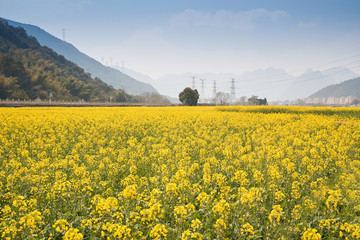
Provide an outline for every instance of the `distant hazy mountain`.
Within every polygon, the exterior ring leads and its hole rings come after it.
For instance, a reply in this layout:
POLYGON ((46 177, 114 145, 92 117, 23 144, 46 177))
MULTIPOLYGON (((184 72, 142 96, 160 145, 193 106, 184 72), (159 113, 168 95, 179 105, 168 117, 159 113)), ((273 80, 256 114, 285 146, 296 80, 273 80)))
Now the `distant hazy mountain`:
MULTIPOLYGON (((158 89, 158 85, 159 86, 155 80, 149 76, 146 75, 135 71, 127 68, 124 68, 122 72, 129 76, 142 82, 150 84, 156 88, 154 89, 158 89)), ((176 104, 180 103, 178 97, 173 97, 169 96, 167 91, 160 92, 161 95, 165 98, 168 99, 171 103, 176 104)), ((119 69, 119 66, 115 66, 112 68, 116 68, 119 69)))
POLYGON ((359 75, 345 68, 341 68, 337 67, 338 68, 332 68, 321 72, 319 71, 315 71, 310 69, 305 72, 301 75, 295 78, 289 85, 289 86, 282 96, 282 98, 292 100, 300 98, 305 98, 316 91, 330 85, 342 82, 343 81, 359 76, 359 75))
POLYGON ((321 72, 309 69, 299 76, 293 76, 281 69, 270 68, 266 69, 260 69, 250 72, 246 72, 240 75, 229 73, 206 73, 196 74, 192 73, 174 74, 168 74, 154 80, 154 85, 161 93, 165 93, 175 98, 185 87, 192 87, 192 76, 195 76, 195 88, 199 91, 201 99, 202 87, 201 79, 205 79, 204 84, 204 94, 206 99, 212 98, 214 87, 214 81, 216 81, 216 92, 221 91, 227 93, 231 93, 231 79, 235 78, 235 89, 236 97, 247 96, 255 95, 261 98, 266 97, 269 101, 284 100, 294 100, 300 98, 305 98, 316 91, 331 84, 335 84, 348 79, 359 76, 359 75, 345 68, 332 68, 321 72))
POLYGON ((333 97, 342 97, 353 96, 360 97, 360 77, 354 79, 348 80, 338 84, 328 86, 320 90, 309 96, 309 98, 321 98, 326 97, 324 98, 333 97))
POLYGON ((289 83, 288 87, 282 96, 283 99, 287 99, 291 100, 300 98, 304 98, 308 96, 315 91, 333 83, 333 79, 319 71, 314 71, 310 69, 305 72, 299 76, 295 78, 289 83))
POLYGON ((117 89, 122 89, 130 93, 135 94, 139 94, 147 92, 153 92, 157 93, 157 90, 149 84, 141 82, 113 68, 104 66, 100 63, 92 58, 81 52, 71 44, 61 40, 48 33, 39 27, 27 24, 20 23, 4 19, 11 25, 17 27, 19 26, 25 29, 28 34, 35 37, 41 45, 49 47, 58 53, 64 56, 71 61, 74 62, 84 69, 85 71, 90 73, 93 77, 97 77, 117 89))
POLYGON ((324 71, 323 70, 323 74, 324 74, 331 77, 334 81, 334 83, 339 83, 346 80, 354 78, 360 76, 346 68, 340 67, 335 67, 324 71))
POLYGON ((294 81, 295 77, 291 76, 282 69, 270 68, 267 69, 261 69, 251 72, 246 72, 240 75, 229 73, 206 73, 196 74, 192 73, 176 74, 169 74, 154 80, 157 83, 153 85, 162 93, 166 91, 168 95, 176 97, 185 87, 192 87, 192 76, 195 76, 195 88, 197 88, 200 94, 200 98, 202 98, 202 84, 201 79, 204 79, 204 91, 205 99, 213 98, 214 84, 216 81, 216 91, 219 92, 231 93, 232 79, 233 77, 235 80, 235 93, 237 98, 244 96, 250 97, 251 95, 255 95, 261 98, 265 97, 272 100, 279 100, 289 86, 289 82, 294 81))
POLYGON ((290 75, 282 69, 272 68, 266 69, 259 69, 255 71, 251 72, 247 72, 243 74, 238 76, 239 82, 238 88, 239 86, 240 88, 238 92, 242 95, 250 97, 251 95, 255 95, 261 98, 265 97, 270 100, 277 100, 281 99, 281 96, 288 86, 288 82, 292 80, 294 77, 290 75))
POLYGON ((113 66, 113 68, 117 69, 127 75, 142 82, 150 84, 154 86, 155 86, 156 83, 154 79, 151 78, 151 77, 133 70, 132 69, 124 68, 121 70, 119 69, 122 69, 117 66, 113 66))

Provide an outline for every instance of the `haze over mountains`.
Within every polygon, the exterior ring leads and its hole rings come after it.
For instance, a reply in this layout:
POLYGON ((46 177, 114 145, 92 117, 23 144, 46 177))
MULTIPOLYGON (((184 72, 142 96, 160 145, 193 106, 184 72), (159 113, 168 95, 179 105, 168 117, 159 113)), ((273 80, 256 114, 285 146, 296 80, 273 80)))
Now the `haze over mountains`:
POLYGON ((354 79, 348 80, 338 84, 334 84, 321 89, 310 96, 310 98, 325 98, 334 97, 338 98, 342 97, 351 96, 355 97, 360 98, 360 77, 354 79))
POLYGON ((321 71, 308 70, 299 76, 295 78, 295 80, 290 84, 288 88, 282 96, 286 99, 291 99, 306 98, 315 92, 329 85, 340 83, 347 80, 352 79, 359 76, 359 75, 346 68, 337 67, 321 71))
POLYGON ((76 64, 64 58, 64 56, 58 54, 48 47, 40 45, 36 38, 28 36, 23 28, 16 28, 9 25, 6 21, 0 20, 0 99, 32 100, 39 99, 46 100, 50 98, 62 101, 77 101, 81 100, 90 101, 108 101, 111 97, 115 102, 142 101, 138 97, 130 95, 121 90, 116 90, 111 86, 105 83, 98 78, 93 78, 76 64))
POLYGON ((106 83, 112 86, 117 89, 121 89, 129 93, 135 94, 139 94, 149 92, 157 93, 157 90, 149 84, 141 82, 123 73, 116 69, 109 67, 103 65, 94 59, 81 52, 71 44, 57 38, 38 27, 29 24, 25 24, 5 19, 10 25, 16 27, 20 27, 24 28, 29 35, 34 36, 38 40, 41 45, 49 47, 69 60, 77 64, 94 77, 98 77, 106 83))
MULTIPOLYGON (((252 95, 256 95, 260 97, 266 97, 272 101, 281 100, 294 100, 300 98, 306 98, 317 91, 327 86, 345 81, 360 76, 346 68, 336 67, 322 71, 318 71, 310 69, 298 76, 292 75, 281 69, 271 68, 265 69, 261 69, 251 72, 246 72, 242 74, 222 73, 205 73, 197 74, 193 73, 175 74, 169 74, 156 79, 152 79, 147 76, 136 75, 142 81, 152 83, 155 88, 161 93, 165 93, 170 96, 175 97, 178 95, 180 89, 187 87, 192 87, 192 77, 195 76, 195 86, 201 94, 202 90, 202 79, 204 79, 204 92, 207 99, 213 97, 214 81, 216 81, 216 92, 221 91, 227 93, 231 93, 231 79, 235 78, 235 91, 237 98, 244 96, 250 97, 252 95)), ((128 74, 133 75, 130 71, 128 74)))
POLYGON ((353 72, 349 69, 342 67, 336 67, 321 71, 309 69, 300 75, 296 75, 289 73, 282 69, 276 68, 259 69, 251 72, 246 72, 242 74, 224 73, 202 73, 198 74, 194 73, 170 74, 154 79, 144 74, 128 69, 121 71, 115 67, 105 66, 94 59, 81 52, 72 45, 53 36, 40 28, 36 26, 15 22, 7 19, 10 25, 24 28, 28 34, 36 37, 41 44, 49 47, 77 64, 94 77, 98 77, 105 82, 117 89, 121 89, 133 94, 141 94, 147 92, 158 93, 172 97, 172 102, 177 102, 178 94, 186 87, 192 87, 192 80, 195 75, 195 86, 201 95, 200 99, 211 99, 214 95, 214 87, 219 92, 231 93, 231 79, 235 79, 235 89, 236 97, 256 95, 262 98, 266 98, 271 101, 284 100, 293 100, 301 98, 306 98, 317 91, 327 86, 340 83, 359 76, 359 74, 353 72))

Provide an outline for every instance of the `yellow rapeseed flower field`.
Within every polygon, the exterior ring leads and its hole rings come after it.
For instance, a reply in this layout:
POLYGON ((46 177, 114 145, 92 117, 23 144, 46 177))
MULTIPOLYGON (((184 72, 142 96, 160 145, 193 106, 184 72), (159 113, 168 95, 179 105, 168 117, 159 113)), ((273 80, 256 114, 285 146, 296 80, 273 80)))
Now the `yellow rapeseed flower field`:
POLYGON ((0 108, 0 239, 321 239, 360 239, 360 108, 326 108, 270 107, 175 107, 153 108, 140 107, 112 108, 0 108))

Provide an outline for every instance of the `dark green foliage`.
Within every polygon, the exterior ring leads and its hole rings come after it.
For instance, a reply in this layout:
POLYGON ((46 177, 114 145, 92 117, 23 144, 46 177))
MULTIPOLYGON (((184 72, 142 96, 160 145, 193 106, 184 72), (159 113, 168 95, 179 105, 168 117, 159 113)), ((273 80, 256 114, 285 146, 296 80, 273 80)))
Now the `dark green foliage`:
POLYGON ((49 48, 40 45, 36 39, 27 35, 24 29, 11 27, 6 21, 0 20, 0 99, 10 98, 15 99, 37 99, 35 98, 47 99, 51 92, 53 100, 74 100, 97 101, 109 101, 111 96, 114 101, 127 101, 136 102, 136 97, 128 94, 121 90, 117 90, 103 82, 97 78, 94 79, 80 67, 66 59, 49 48))
POLYGON ((255 95, 251 96, 248 100, 248 105, 268 105, 267 100, 266 98, 262 99, 259 99, 258 96, 253 96, 255 95))
POLYGON ((24 67, 20 62, 16 61, 11 57, 4 55, 0 57, 0 98, 26 99, 29 99, 29 94, 24 90, 30 88, 30 80, 31 80, 30 76, 26 71, 24 67))
POLYGON ((333 85, 328 86, 318 91, 310 96, 310 98, 334 97, 344 97, 351 96, 360 97, 360 78, 356 78, 354 79, 345 81, 341 83, 333 85))
POLYGON ((353 100, 351 104, 353 105, 357 105, 360 104, 360 100, 358 99, 354 99, 356 100, 353 100))
POLYGON ((118 90, 114 96, 114 99, 112 99, 116 102, 133 102, 135 101, 136 103, 136 100, 132 98, 128 95, 122 90, 118 90))
POLYGON ((187 87, 179 94, 179 98, 180 102, 181 102, 186 105, 192 106, 196 106, 199 98, 199 94, 197 90, 192 90, 191 88, 187 87))

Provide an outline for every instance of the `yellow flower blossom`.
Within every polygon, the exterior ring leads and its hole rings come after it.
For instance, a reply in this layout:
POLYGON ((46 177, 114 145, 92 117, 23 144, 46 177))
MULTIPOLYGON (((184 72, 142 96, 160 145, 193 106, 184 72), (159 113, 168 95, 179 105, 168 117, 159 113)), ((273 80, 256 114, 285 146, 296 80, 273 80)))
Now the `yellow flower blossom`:
POLYGON ((68 227, 69 225, 67 221, 63 219, 60 219, 58 220, 54 223, 52 227, 54 228, 56 232, 66 231, 70 228, 68 227))
POLYGON ((79 234, 79 230, 75 228, 70 228, 65 234, 63 238, 65 240, 79 240, 83 238, 83 236, 80 232, 79 234))
POLYGON ((224 232, 227 228, 226 224, 223 218, 218 218, 220 219, 217 219, 214 225, 215 231, 216 232, 224 233, 224 232))
POLYGON ((269 218, 270 222, 274 224, 279 224, 280 221, 283 216, 284 213, 283 210, 280 205, 274 205, 271 212, 270 211, 269 218))
POLYGON ((152 229, 150 233, 150 237, 152 237, 152 238, 157 240, 158 239, 167 239, 167 235, 168 231, 166 229, 165 225, 161 224, 156 224, 153 229, 152 229))
POLYGON ((316 240, 321 239, 321 235, 319 233, 318 234, 316 229, 308 228, 310 229, 306 229, 301 237, 302 240, 316 240))
POLYGON ((248 223, 247 223, 243 225, 242 224, 241 233, 246 236, 250 236, 254 234, 254 229, 252 225, 248 223))

